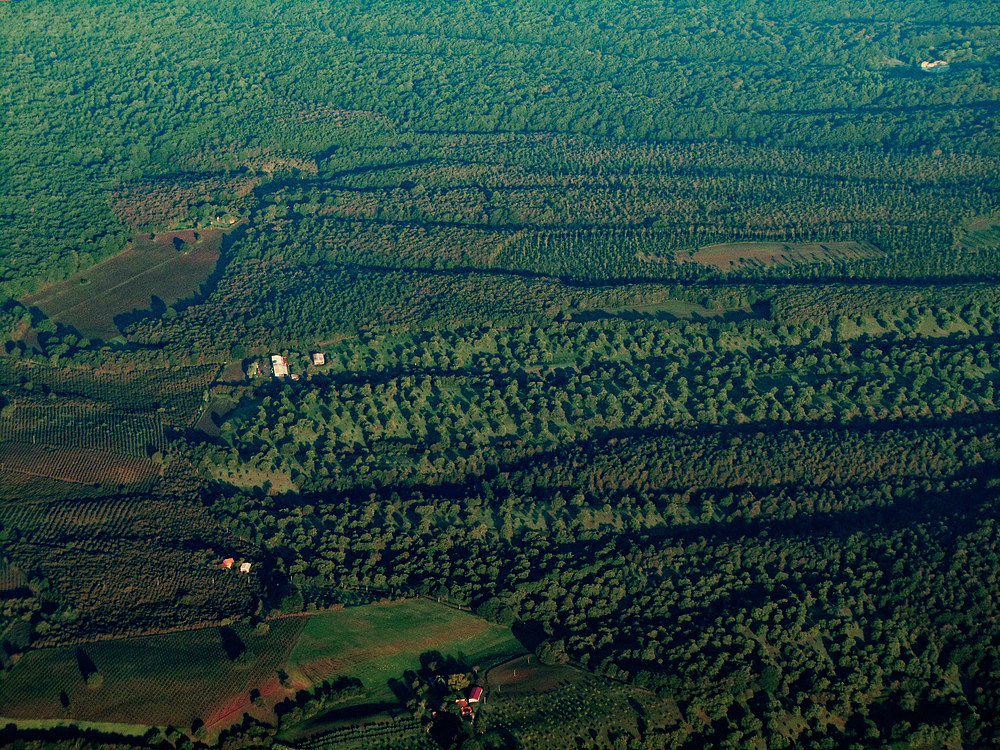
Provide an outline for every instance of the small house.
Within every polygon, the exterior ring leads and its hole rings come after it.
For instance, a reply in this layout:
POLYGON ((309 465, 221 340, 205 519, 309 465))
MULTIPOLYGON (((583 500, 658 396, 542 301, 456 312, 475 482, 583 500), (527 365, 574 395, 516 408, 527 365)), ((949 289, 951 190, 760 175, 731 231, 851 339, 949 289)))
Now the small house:
POLYGON ((944 60, 937 60, 933 61, 924 61, 920 63, 921 69, 926 72, 943 72, 949 70, 950 66, 948 62, 944 60))
POLYGON ((253 564, 249 562, 242 562, 239 569, 241 573, 249 573, 253 564))
POLYGON ((469 691, 469 695, 468 700, 469 703, 477 703, 481 701, 483 693, 483 688, 478 686, 472 686, 469 691))
POLYGON ((289 371, 287 359, 284 356, 275 354, 271 356, 272 372, 275 377, 284 377, 289 375, 289 371))
POLYGON ((222 569, 228 570, 231 569, 235 561, 234 558, 224 558, 221 564, 222 569))
POLYGON ((317 366, 321 366, 325 365, 325 354, 321 352, 317 352, 312 354, 312 361, 313 365, 317 366))
POLYGON ((474 717, 474 710, 465 699, 458 699, 456 703, 459 709, 462 718, 471 721, 474 717))

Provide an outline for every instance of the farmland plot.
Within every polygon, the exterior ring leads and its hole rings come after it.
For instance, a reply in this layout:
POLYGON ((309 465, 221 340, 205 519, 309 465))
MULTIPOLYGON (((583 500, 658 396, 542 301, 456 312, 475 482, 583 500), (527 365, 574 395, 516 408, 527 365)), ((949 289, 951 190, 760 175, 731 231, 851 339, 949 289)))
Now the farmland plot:
POLYGON ((198 232, 193 231, 173 232, 136 238, 125 252, 23 300, 25 305, 38 308, 52 320, 75 328, 86 336, 110 340, 121 334, 116 318, 134 310, 157 309, 194 295, 211 274, 219 260, 223 234, 217 228, 198 232))

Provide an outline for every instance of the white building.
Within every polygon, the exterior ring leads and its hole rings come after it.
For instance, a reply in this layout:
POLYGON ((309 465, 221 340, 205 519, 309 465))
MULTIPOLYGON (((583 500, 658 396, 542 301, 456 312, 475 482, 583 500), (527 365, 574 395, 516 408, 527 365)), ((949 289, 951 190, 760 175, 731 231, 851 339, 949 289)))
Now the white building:
POLYGON ((287 359, 280 355, 272 355, 271 360, 273 376, 278 377, 284 377, 289 375, 289 371, 287 359))

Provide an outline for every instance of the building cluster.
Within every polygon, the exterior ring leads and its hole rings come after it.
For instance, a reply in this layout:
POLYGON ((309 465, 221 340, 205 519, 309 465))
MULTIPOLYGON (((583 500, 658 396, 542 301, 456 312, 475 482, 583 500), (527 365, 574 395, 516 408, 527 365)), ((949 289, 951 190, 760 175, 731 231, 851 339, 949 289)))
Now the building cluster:
MULTIPOLYGON (((279 379, 287 377, 292 380, 300 380, 299 374, 291 372, 289 361, 287 357, 279 354, 272 354, 270 358, 270 371, 272 376, 279 379)), ((264 365, 257 361, 251 361, 247 368, 247 377, 253 378, 267 375, 266 360, 264 365)), ((326 364, 325 353, 316 352, 311 354, 311 364, 318 367, 326 364)))
MULTIPOLYGON (((225 570, 229 570, 233 569, 236 562, 235 558, 230 557, 222 560, 220 567, 225 570)), ((241 561, 238 566, 239 572, 247 574, 251 571, 252 563, 245 561, 241 561)))
POLYGON ((471 686, 468 690, 467 695, 462 698, 457 699, 456 703, 459 709, 461 717, 466 720, 470 721, 474 720, 476 711, 483 698, 484 690, 481 686, 471 686))

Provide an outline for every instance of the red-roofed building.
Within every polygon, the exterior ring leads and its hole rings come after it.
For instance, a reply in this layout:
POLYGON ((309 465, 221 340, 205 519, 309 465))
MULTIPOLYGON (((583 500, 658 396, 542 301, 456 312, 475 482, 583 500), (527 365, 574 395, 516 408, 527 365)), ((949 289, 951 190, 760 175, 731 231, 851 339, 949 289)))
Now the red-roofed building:
POLYGON ((469 691, 469 695, 468 700, 469 703, 476 703, 481 701, 483 693, 483 688, 478 686, 472 686, 469 691))
POLYGON ((461 717, 471 722, 474 718, 474 710, 465 699, 459 699, 455 701, 460 711, 461 717))
POLYGON ((226 570, 231 569, 235 561, 235 558, 226 558, 221 562, 221 567, 226 570))

